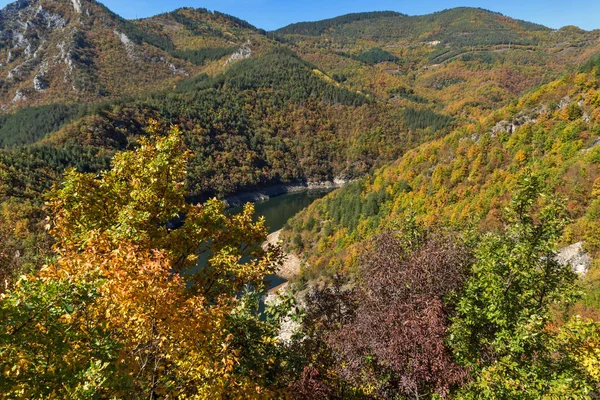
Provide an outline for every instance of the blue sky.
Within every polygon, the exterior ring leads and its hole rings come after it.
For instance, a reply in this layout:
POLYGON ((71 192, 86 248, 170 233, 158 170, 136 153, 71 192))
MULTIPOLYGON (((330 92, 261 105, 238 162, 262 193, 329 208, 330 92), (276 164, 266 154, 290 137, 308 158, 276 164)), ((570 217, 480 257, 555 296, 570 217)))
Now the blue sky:
MULTIPOLYGON (((411 15, 420 15, 460 6, 480 7, 500 12, 508 16, 542 24, 554 28, 559 28, 566 25, 575 25, 585 29, 600 29, 600 0, 466 0, 169 0, 99 0, 112 10, 126 18, 146 17, 181 7, 202 7, 227 13, 246 20, 260 28, 271 30, 295 22, 328 18, 352 12, 388 10, 396 11, 411 15)), ((0 0, 2 7, 11 1, 0 0)))

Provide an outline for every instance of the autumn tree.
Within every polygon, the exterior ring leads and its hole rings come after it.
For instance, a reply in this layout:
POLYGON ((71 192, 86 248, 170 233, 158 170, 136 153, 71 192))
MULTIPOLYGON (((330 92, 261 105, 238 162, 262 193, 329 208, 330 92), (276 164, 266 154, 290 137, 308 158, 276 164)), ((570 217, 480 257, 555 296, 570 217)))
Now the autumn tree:
POLYGON ((293 398, 297 400, 340 399, 359 399, 363 397, 362 391, 350 383, 343 380, 340 374, 341 368, 338 358, 328 339, 330 334, 340 329, 354 319, 359 300, 356 294, 356 288, 347 277, 336 273, 331 282, 318 284, 312 287, 305 296, 305 304, 302 325, 297 340, 292 342, 289 351, 292 356, 293 365, 291 369, 296 375, 291 377, 293 398))
POLYGON ((468 250, 458 242, 445 235, 423 231, 422 233, 410 232, 402 236, 390 232, 379 236, 373 241, 373 249, 363 257, 361 276, 361 301, 356 311, 356 318, 331 336, 331 344, 340 354, 346 365, 342 376, 359 385, 373 388, 379 398, 392 398, 398 396, 417 399, 430 397, 434 394, 445 396, 466 378, 466 371, 455 362, 451 350, 445 346, 446 333, 453 310, 452 302, 466 279, 470 258, 468 250))
POLYGON ((56 239, 56 260, 36 275, 24 278, 0 300, 0 340, 1 370, 0 391, 12 397, 43 398, 133 397, 138 398, 268 398, 276 395, 278 384, 275 371, 280 369, 276 348, 277 322, 259 319, 257 294, 264 289, 264 279, 280 261, 279 251, 273 247, 263 251, 260 245, 266 236, 264 221, 252 222, 253 206, 248 206, 237 216, 226 215, 221 201, 213 200, 201 205, 190 205, 185 200, 186 161, 189 157, 177 127, 164 135, 158 135, 159 127, 153 124, 153 138, 140 140, 138 149, 115 155, 111 169, 98 175, 68 171, 63 182, 47 196, 52 216, 48 226, 56 239), (250 328, 239 330, 240 321, 260 334, 261 340, 243 341, 250 328), (257 366, 255 360, 262 357, 265 361, 257 366))
POLYGON ((445 233, 421 228, 410 217, 399 231, 389 231, 376 237, 361 258, 361 270, 357 283, 340 286, 336 281, 332 287, 320 289, 309 297, 308 325, 315 327, 321 336, 325 333, 325 347, 318 348, 323 355, 335 360, 326 365, 313 360, 310 369, 306 369, 299 384, 306 392, 310 388, 327 388, 339 397, 331 395, 327 398, 403 398, 418 399, 445 396, 467 379, 467 371, 456 363, 451 351, 445 343, 456 296, 466 280, 471 258, 467 245, 445 233))

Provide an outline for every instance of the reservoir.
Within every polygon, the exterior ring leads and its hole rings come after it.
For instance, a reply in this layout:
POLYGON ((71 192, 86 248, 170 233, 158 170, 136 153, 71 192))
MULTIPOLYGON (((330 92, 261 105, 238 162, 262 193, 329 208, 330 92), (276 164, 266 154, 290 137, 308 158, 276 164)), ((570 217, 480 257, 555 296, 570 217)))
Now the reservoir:
MULTIPOLYGON (((323 197, 332 190, 313 190, 287 194, 270 198, 269 200, 255 204, 255 210, 254 219, 255 221, 262 217, 266 218, 266 225, 269 234, 282 229, 288 220, 309 206, 315 201, 323 197)), ((192 274, 196 272, 206 264, 208 257, 207 252, 199 255, 197 266, 184 273, 188 273, 192 274)), ((268 278, 270 288, 275 287, 286 282, 280 277, 273 275, 268 278)), ((243 206, 227 209, 226 214, 236 214, 242 212, 243 206)), ((245 262, 242 258, 241 262, 245 262)))
MULTIPOLYGON (((268 229, 268 233, 272 233, 283 228, 287 221, 316 201, 332 191, 330 190, 310 190, 297 193, 292 193, 270 198, 269 200, 255 204, 255 220, 262 216, 266 218, 266 225, 268 229)), ((232 214, 239 213, 243 207, 236 207, 229 210, 232 214)))
MULTIPOLYGON (((284 195, 273 197, 268 200, 263 202, 255 203, 255 212, 254 219, 257 220, 261 217, 265 217, 266 225, 269 234, 277 231, 283 228, 288 220, 309 206, 315 201, 323 197, 332 191, 331 189, 320 189, 318 190, 310 190, 297 193, 284 194, 284 195)), ((268 282, 269 288, 274 288, 286 282, 286 280, 276 275, 272 275, 267 278, 268 282)), ((236 207, 227 211, 234 214, 241 212, 242 207, 236 207)))

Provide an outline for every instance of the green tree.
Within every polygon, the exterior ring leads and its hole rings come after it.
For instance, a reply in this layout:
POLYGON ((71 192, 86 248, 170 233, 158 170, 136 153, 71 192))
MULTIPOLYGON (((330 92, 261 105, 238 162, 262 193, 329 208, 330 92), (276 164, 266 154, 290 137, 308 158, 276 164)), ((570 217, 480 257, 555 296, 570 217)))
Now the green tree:
POLYGON ((476 251, 476 261, 472 269, 472 276, 466 285, 450 330, 449 340, 457 359, 471 370, 474 380, 460 396, 467 398, 521 398, 525 399, 560 398, 566 394, 575 398, 586 396, 593 386, 593 379, 570 361, 570 354, 557 351, 557 330, 552 328, 552 306, 570 303, 577 298, 575 275, 568 265, 561 265, 556 260, 555 247, 568 220, 561 200, 540 193, 544 184, 541 177, 526 173, 522 179, 520 188, 514 197, 508 213, 508 228, 502 233, 484 235, 476 251))

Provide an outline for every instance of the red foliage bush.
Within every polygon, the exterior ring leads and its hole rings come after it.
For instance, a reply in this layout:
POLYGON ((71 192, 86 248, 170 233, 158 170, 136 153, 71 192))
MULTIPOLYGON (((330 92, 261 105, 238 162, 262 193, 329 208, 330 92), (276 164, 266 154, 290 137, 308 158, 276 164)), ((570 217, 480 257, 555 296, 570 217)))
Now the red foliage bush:
POLYGON ((393 233, 385 233, 374 239, 373 249, 362 257, 362 281, 356 295, 360 296, 353 321, 328 335, 327 342, 340 357, 340 376, 357 386, 368 385, 376 387, 376 398, 394 398, 399 395, 409 398, 419 398, 436 393, 445 397, 452 387, 461 383, 468 377, 467 372, 456 363, 445 341, 452 311, 452 299, 465 283, 471 260, 470 251, 447 236, 427 233, 420 234, 416 241, 409 241, 393 233))

